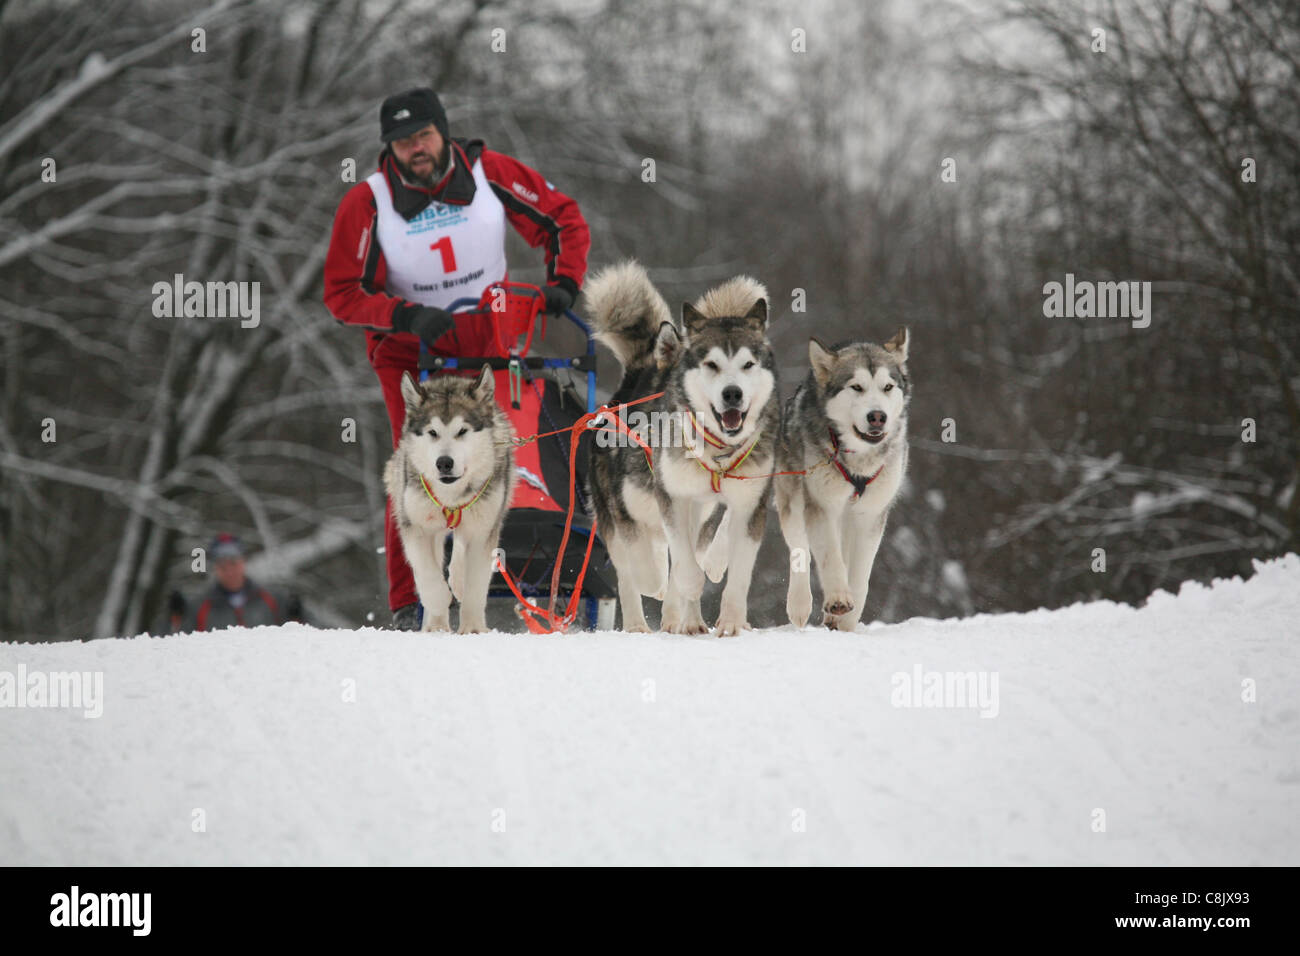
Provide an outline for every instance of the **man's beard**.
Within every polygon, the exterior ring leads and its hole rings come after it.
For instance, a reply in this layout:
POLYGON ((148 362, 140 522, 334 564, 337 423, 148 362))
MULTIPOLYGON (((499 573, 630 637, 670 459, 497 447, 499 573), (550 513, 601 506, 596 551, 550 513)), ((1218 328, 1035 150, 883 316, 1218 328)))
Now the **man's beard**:
POLYGON ((421 175, 415 172, 413 167, 419 157, 423 156, 432 159, 427 152, 422 151, 411 156, 411 165, 404 164, 394 156, 395 161, 403 177, 410 183, 432 189, 445 174, 450 159, 450 143, 444 140, 441 155, 435 159, 430 170, 427 175, 421 175))

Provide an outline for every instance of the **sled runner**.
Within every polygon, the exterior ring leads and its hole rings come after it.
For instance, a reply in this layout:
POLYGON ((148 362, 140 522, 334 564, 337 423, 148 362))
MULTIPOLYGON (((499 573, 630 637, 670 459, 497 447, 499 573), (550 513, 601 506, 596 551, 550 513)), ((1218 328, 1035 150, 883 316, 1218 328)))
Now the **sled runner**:
MULTIPOLYGON (((419 362, 421 382, 431 375, 462 372, 476 374, 486 362, 496 375, 495 396, 522 442, 513 448, 518 481, 499 543, 506 567, 523 597, 539 604, 554 597, 557 607, 570 600, 592 535, 585 493, 587 456, 584 449, 576 458, 574 521, 563 555, 559 554, 570 503, 570 433, 550 434, 573 425, 585 413, 596 412, 595 342, 589 326, 570 309, 563 315, 582 332, 586 346, 582 355, 547 357, 530 355, 539 316, 543 341, 548 326, 540 288, 524 283, 505 281, 488 286, 480 299, 464 298, 453 302, 449 310, 491 324, 497 355, 448 357, 431 354, 421 342, 419 362), (560 565, 560 593, 550 594, 557 561, 560 565), (578 375, 585 375, 585 399, 572 382, 578 375)), ((598 533, 590 544, 590 559, 581 592, 587 628, 613 629, 617 592, 613 566, 598 533)), ((514 597, 500 572, 495 572, 489 598, 514 597)))

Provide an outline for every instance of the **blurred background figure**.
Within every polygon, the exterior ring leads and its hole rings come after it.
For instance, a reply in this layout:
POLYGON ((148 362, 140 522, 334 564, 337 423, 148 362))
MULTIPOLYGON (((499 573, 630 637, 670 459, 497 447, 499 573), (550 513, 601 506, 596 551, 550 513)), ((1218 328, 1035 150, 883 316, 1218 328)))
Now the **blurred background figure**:
POLYGON ((292 594, 277 595, 257 584, 246 573, 245 550, 240 540, 231 534, 222 532, 215 537, 207 549, 213 584, 198 601, 189 601, 178 591, 173 591, 169 600, 167 625, 162 629, 169 633, 180 632, 209 631, 235 626, 279 625, 291 620, 306 623, 300 598, 292 594))

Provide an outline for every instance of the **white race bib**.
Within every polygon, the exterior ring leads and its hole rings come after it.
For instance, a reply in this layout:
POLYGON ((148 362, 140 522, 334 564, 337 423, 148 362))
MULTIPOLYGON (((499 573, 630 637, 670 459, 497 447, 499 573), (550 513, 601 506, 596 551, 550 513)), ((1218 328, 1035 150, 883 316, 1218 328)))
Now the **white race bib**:
POLYGON ((506 277, 505 237, 506 223, 505 210, 485 177, 480 160, 472 166, 476 189, 472 203, 462 206, 433 201, 409 223, 394 209, 388 184, 382 172, 375 172, 367 180, 375 197, 377 209, 377 238, 387 266, 386 292, 423 305, 445 308, 460 298, 478 299, 486 287, 506 277))

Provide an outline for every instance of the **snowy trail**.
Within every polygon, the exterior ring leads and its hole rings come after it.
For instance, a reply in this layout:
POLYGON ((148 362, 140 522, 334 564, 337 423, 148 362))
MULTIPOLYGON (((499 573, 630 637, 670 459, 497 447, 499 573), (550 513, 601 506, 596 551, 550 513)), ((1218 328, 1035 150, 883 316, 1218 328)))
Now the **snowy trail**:
POLYGON ((0 644, 0 677, 5 672, 103 671, 104 715, 90 720, 74 709, 0 707, 0 862, 12 864, 391 864, 395 863, 1300 864, 1300 559, 1293 555, 1260 565, 1252 578, 1155 594, 1141 610, 1103 602, 1050 611, 871 627, 857 635, 769 630, 731 639, 615 634, 438 636, 283 627, 200 635, 45 645, 0 644), (996 717, 972 709, 896 707, 894 677, 919 667, 925 671, 997 674, 996 717), (1256 681, 1258 700, 1242 702, 1245 678, 1256 681), (206 813, 206 832, 190 827, 195 808, 206 813), (1092 830, 1096 808, 1105 810, 1105 833, 1092 830), (347 680, 355 681, 356 702, 343 700, 347 680))

